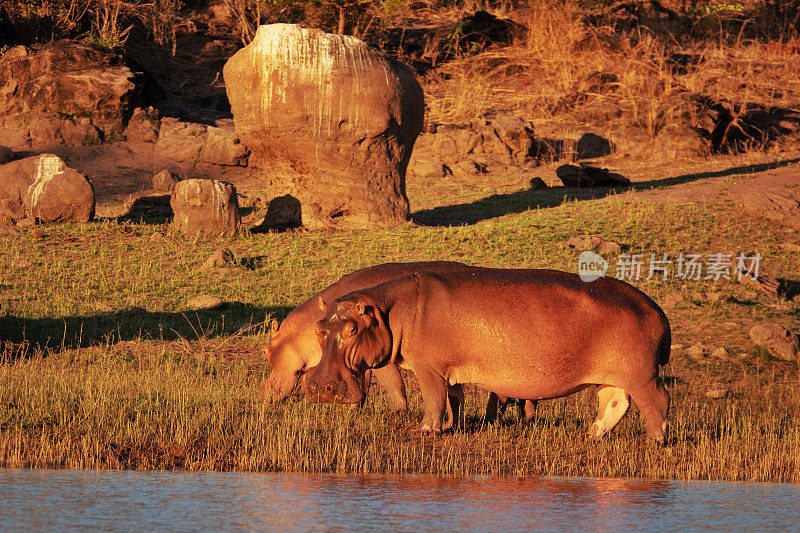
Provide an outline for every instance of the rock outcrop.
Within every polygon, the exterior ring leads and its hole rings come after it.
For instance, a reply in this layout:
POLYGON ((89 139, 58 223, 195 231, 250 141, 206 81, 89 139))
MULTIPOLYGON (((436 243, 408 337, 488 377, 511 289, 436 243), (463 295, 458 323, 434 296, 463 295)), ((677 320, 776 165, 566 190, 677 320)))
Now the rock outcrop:
POLYGON ((431 123, 418 141, 414 156, 408 171, 416 177, 429 179, 451 175, 456 178, 467 178, 486 173, 502 173, 507 176, 520 175, 525 176, 531 168, 546 162, 561 160, 570 161, 602 157, 614 153, 615 147, 611 141, 595 133, 585 133, 578 139, 551 139, 536 136, 531 122, 503 112, 485 114, 481 119, 452 123, 431 123))
POLYGON ((424 96, 421 88, 410 69, 352 37, 327 34, 318 30, 307 30, 295 25, 275 24, 259 27, 254 40, 230 59, 224 67, 224 76, 238 135, 251 151, 268 178, 272 198, 289 194, 300 202, 303 224, 310 227, 367 227, 402 224, 409 219, 409 207, 405 189, 405 174, 414 143, 422 127, 424 111, 424 96))
POLYGON ((91 184, 84 175, 69 167, 58 157, 51 153, 22 159, 0 166, 0 218, 16 223, 26 220, 30 222, 71 222, 86 223, 94 217, 95 205, 94 191, 91 184))
POLYGON ((772 323, 762 323, 752 327, 749 334, 753 342, 758 346, 765 348, 775 357, 782 360, 791 361, 796 360, 800 341, 797 334, 789 331, 778 324, 772 323))
POLYGON ((174 215, 173 224, 183 233, 189 235, 217 235, 232 236, 236 234, 240 222, 236 189, 232 184, 218 180, 196 179, 188 179, 176 183, 170 202, 174 215))
POLYGON ((0 142, 5 142, 5 136, 15 143, 27 138, 33 143, 67 143, 96 142, 122 133, 135 107, 141 103, 146 90, 147 75, 139 68, 119 54, 88 44, 65 40, 30 47, 16 46, 0 57, 0 142))
POLYGON ((743 191, 737 195, 736 201, 750 214, 763 217, 795 227, 800 228, 800 191, 792 188, 780 188, 774 187, 761 190, 749 189, 743 191))

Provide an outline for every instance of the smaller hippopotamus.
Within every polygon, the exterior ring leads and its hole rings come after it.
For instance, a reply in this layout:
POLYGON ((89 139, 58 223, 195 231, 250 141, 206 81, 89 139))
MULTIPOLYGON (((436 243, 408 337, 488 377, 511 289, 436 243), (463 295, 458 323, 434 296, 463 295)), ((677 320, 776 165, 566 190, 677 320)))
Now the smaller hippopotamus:
POLYGON ((518 415, 526 421, 530 421, 534 416, 538 401, 534 400, 523 400, 511 398, 504 396, 498 396, 495 392, 490 392, 486 407, 485 420, 488 423, 492 423, 502 416, 506 408, 510 403, 515 402, 518 409, 518 415))
POLYGON ((323 357, 307 378, 306 397, 313 402, 359 403, 364 397, 364 372, 391 364, 411 370, 417 376, 425 410, 419 431, 439 433, 450 387, 470 383, 503 396, 535 400, 562 397, 594 385, 597 389, 599 412, 589 431, 591 436, 598 439, 616 426, 629 407, 631 397, 638 405, 648 436, 663 443, 671 398, 659 376, 659 367, 668 363, 672 330, 664 313, 648 296, 630 285, 614 278, 603 278, 584 283, 577 275, 553 270, 457 268, 408 275, 342 296, 329 303, 317 327, 323 357))
MULTIPOLYGON (((398 277, 423 271, 466 266, 461 263, 444 261, 388 263, 363 268, 346 275, 293 310, 279 326, 277 321, 271 321, 271 340, 262 348, 272 368, 265 387, 265 394, 272 401, 281 401, 296 391, 302 374, 319 363, 322 353, 315 327, 317 321, 323 317, 320 302, 329 301, 355 290, 362 289, 398 277)), ((397 365, 388 365, 374 371, 375 378, 386 392, 391 410, 407 410, 407 402, 404 384, 397 365)), ((460 390, 456 388, 451 393, 451 402, 457 402, 460 390)))

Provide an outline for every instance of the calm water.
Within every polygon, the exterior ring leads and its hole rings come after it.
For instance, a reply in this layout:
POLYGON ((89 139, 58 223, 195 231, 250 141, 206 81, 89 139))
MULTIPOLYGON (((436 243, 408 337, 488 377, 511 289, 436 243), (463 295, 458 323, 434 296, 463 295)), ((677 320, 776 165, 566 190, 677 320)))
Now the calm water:
POLYGON ((199 473, 104 471, 99 472, 0 470, 0 528, 7 530, 166 530, 177 531, 215 530, 337 530, 464 531, 651 530, 800 531, 800 486, 779 484, 749 484, 659 481, 538 478, 534 479, 461 478, 365 476, 350 477, 233 473, 199 473))

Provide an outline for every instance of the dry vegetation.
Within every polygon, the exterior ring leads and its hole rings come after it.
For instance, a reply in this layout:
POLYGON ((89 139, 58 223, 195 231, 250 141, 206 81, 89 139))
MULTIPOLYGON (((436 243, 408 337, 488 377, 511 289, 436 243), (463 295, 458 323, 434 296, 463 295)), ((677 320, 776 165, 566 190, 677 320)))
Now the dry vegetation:
MULTIPOLYGON (((408 183, 417 222, 469 222, 462 227, 407 227, 366 232, 298 232, 241 236, 234 240, 189 240, 159 225, 104 222, 84 226, 46 226, 0 235, 0 300, 4 343, 0 368, 0 466, 91 468, 164 468, 336 472, 607 476, 800 482, 800 373, 797 364, 775 361, 747 339, 749 326, 768 319, 798 329, 799 307, 733 282, 642 281, 635 283, 658 301, 674 291, 689 295, 686 305, 668 310, 676 344, 725 346, 731 357, 699 364, 677 348, 664 372, 673 396, 672 443, 661 449, 647 443, 635 408, 607 439, 595 443, 584 436, 595 414, 590 393, 544 403, 531 424, 509 415, 495 426, 483 424, 484 393, 469 390, 465 427, 437 439, 409 433, 422 414, 419 394, 412 390, 410 415, 388 415, 382 393, 375 387, 365 409, 353 410, 292 401, 276 407, 265 404, 260 392, 269 369, 258 353, 267 336, 264 320, 283 317, 295 306, 348 271, 382 261, 452 259, 481 265, 575 269, 577 253, 560 245, 570 236, 597 233, 628 246, 628 253, 761 252, 766 273, 797 280, 798 255, 779 246, 797 235, 775 224, 745 216, 727 202, 704 205, 658 205, 632 200, 592 200, 593 190, 566 203, 558 191, 534 200, 516 184, 477 183, 467 186, 446 183, 408 183), (241 266, 207 271, 196 269, 218 245, 232 248, 241 266), (228 303, 219 311, 188 312, 186 302, 198 293, 213 293, 228 303), (727 388, 724 399, 707 398, 707 390, 727 388)), ((800 57, 795 30, 797 6, 791 2, 691 2, 664 4, 679 16, 675 20, 644 2, 642 12, 611 2, 536 1, 526 5, 396 1, 342 2, 223 0, 231 9, 232 39, 247 41, 256 21, 296 21, 359 35, 376 44, 386 43, 392 25, 434 28, 422 54, 398 56, 435 65, 424 77, 431 121, 471 120, 490 110, 506 110, 533 121, 541 131, 592 129, 651 142, 672 124, 697 125, 701 96, 746 105, 798 107, 800 100, 800 57), (532 29, 512 45, 438 59, 457 20, 480 6, 532 29), (675 53, 689 56, 690 69, 676 59, 675 53)), ((131 45, 137 32, 163 44, 166 54, 174 54, 183 32, 192 31, 191 9, 206 9, 203 2, 90 0, 9 1, 11 11, 45 19, 43 40, 69 34, 107 45, 131 45)), ((673 176, 660 167, 647 169, 653 179, 673 176)), ((706 165, 739 166, 737 160, 706 165)))
POLYGON ((347 271, 378 261, 452 259, 487 265, 574 268, 577 251, 564 249, 560 242, 576 233, 597 232, 631 246, 632 252, 693 250, 697 251, 759 249, 769 258, 764 265, 774 275, 792 276, 798 267, 796 255, 779 248, 786 235, 721 203, 710 207, 668 206, 605 199, 530 211, 455 228, 410 227, 372 232, 299 232, 246 236, 231 240, 189 240, 171 231, 158 241, 151 236, 165 227, 105 222, 86 227, 48 226, 1 238, 0 271, 6 344, 0 375, 0 464, 8 466, 90 468, 183 468, 357 473, 362 472, 521 475, 575 475, 800 482, 800 408, 798 364, 777 362, 751 344, 746 335, 750 325, 768 318, 797 328, 798 308, 732 282, 641 281, 636 284, 659 300, 675 290, 693 295, 682 308, 669 309, 676 344, 723 346, 731 358, 698 364, 677 348, 665 372, 674 401, 671 445, 661 449, 647 442, 635 408, 606 440, 594 443, 584 436, 595 414, 591 393, 543 403, 533 422, 524 423, 511 414, 495 426, 483 424, 484 392, 469 390, 465 428, 438 438, 415 436, 410 432, 421 416, 421 401, 411 376, 411 414, 390 416, 382 391, 374 387, 365 410, 313 405, 298 400, 270 407, 260 395, 268 368, 259 355, 259 345, 266 340, 265 318, 284 316, 294 306, 347 271), (243 266, 198 272, 197 266, 221 243, 231 247, 243 266), (229 303, 219 311, 187 312, 187 299, 201 292, 216 294, 229 303), (727 398, 706 398, 707 390, 728 388, 727 398))

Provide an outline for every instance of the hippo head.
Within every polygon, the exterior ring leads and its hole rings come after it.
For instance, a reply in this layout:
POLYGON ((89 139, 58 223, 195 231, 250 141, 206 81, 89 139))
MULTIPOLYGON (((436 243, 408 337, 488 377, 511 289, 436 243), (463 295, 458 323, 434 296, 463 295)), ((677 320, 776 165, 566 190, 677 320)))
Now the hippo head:
POLYGON ((365 370, 379 366, 386 362, 391 352, 392 337, 383 314, 371 299, 361 294, 351 294, 340 298, 326 305, 320 299, 320 305, 324 307, 324 317, 317 324, 317 333, 323 353, 320 363, 307 374, 306 398, 313 402, 359 404, 365 399, 365 370))
POLYGON ((280 329, 277 321, 273 320, 270 325, 271 334, 269 342, 263 347, 263 351, 270 364, 271 371, 264 389, 265 395, 270 402, 278 402, 295 393, 299 382, 302 387, 302 375, 305 368, 305 359, 300 352, 297 342, 293 342, 293 335, 284 335, 280 329))

